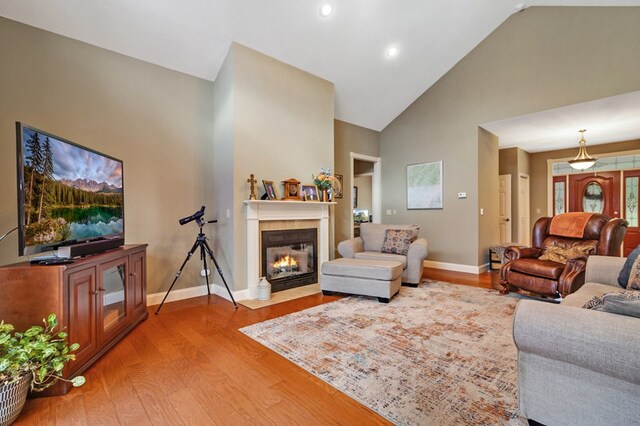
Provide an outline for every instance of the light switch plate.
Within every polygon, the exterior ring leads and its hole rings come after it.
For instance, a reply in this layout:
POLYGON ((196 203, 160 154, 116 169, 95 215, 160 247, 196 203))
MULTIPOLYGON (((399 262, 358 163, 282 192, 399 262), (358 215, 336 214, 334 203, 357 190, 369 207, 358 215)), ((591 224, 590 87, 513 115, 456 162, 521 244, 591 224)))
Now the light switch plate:
POLYGON ((467 198, 467 193, 465 192, 459 192, 458 194, 458 198, 460 199, 465 198, 467 198))

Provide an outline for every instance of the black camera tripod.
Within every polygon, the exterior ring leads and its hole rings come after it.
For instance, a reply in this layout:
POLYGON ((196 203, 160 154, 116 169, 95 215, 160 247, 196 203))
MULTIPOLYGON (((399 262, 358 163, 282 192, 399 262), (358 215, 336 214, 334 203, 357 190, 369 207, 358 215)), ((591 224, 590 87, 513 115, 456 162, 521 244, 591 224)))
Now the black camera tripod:
POLYGON ((221 278, 236 309, 237 309, 237 305, 223 275, 222 271, 213 254, 212 250, 209 245, 207 236, 203 232, 203 226, 207 223, 217 223, 217 220, 205 221, 202 219, 204 207, 198 212, 190 217, 180 220, 181 225, 185 224, 192 220, 196 221, 199 227, 199 231, 196 240, 177 273, 172 283, 155 313, 157 316, 170 292, 180 276, 185 266, 197 249, 200 248, 200 255, 205 273, 208 296, 210 295, 209 278, 209 271, 207 267, 207 262, 206 257, 209 256, 215 265, 217 271, 221 278))

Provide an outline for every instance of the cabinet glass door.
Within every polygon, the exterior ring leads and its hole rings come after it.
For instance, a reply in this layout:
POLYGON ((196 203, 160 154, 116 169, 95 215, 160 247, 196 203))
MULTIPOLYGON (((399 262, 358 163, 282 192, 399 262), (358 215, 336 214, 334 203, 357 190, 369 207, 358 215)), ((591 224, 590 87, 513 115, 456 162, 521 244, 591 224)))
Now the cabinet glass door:
POLYGON ((119 325, 125 322, 127 316, 126 285, 127 279, 126 262, 119 261, 104 266, 101 277, 102 281, 99 291, 101 292, 102 328, 105 333, 119 327, 119 325))

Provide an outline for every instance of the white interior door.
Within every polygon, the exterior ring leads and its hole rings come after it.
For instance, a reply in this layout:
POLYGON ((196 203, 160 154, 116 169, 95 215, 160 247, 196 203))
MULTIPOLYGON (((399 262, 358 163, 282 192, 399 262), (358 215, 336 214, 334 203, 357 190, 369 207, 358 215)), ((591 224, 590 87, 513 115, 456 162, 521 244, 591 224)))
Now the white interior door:
POLYGON ((530 245, 531 232, 530 223, 530 182, 529 175, 525 174, 519 174, 518 185, 518 238, 518 242, 523 245, 528 246, 530 245))
POLYGON ((511 202, 511 174, 499 175, 499 219, 500 239, 500 243, 512 242, 511 202))

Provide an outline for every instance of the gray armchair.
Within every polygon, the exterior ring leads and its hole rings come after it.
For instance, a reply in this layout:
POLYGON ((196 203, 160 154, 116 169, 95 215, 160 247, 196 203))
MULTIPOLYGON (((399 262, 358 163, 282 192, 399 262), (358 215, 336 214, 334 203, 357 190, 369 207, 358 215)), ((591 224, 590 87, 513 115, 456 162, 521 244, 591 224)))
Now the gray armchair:
POLYGON ((340 242, 338 245, 338 251, 342 257, 349 258, 376 260, 394 260, 402 263, 403 270, 401 278, 403 283, 412 286, 417 286, 420 282, 423 271, 423 260, 428 256, 428 244, 426 239, 422 238, 418 238, 412 243, 406 256, 398 254, 386 253, 381 252, 385 237, 385 233, 387 229, 414 229, 419 230, 419 227, 415 225, 396 225, 382 224, 364 223, 360 225, 360 236, 355 238, 340 242))

